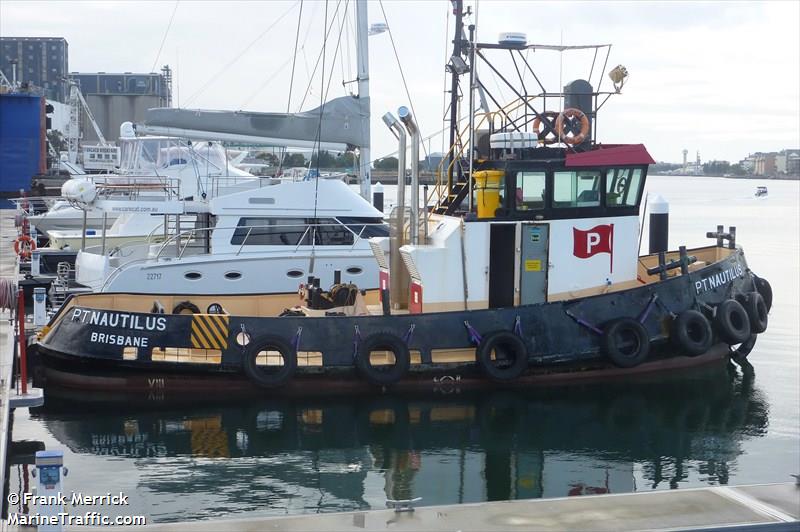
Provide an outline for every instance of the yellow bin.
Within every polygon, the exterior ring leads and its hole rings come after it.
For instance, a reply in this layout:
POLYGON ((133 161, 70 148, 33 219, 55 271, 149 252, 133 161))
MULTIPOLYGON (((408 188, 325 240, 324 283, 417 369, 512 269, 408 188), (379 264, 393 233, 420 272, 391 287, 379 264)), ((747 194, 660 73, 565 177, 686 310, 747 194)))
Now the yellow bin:
POLYGON ((500 193, 501 185, 505 172, 501 170, 483 170, 474 173, 476 184, 477 198, 476 198, 478 218, 491 218, 495 217, 495 212, 500 206, 500 193))

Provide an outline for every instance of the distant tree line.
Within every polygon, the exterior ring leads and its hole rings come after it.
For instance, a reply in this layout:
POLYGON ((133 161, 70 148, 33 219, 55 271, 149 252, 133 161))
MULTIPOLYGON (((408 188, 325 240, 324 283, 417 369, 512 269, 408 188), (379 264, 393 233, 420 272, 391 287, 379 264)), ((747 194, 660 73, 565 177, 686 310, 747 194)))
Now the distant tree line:
MULTIPOLYGON (((284 168, 299 167, 306 167, 310 163, 312 167, 346 169, 351 169, 355 167, 355 155, 351 152, 343 152, 335 155, 325 150, 313 153, 309 161, 302 153, 286 153, 283 157, 282 165, 284 168)), ((272 166, 279 166, 281 163, 281 156, 273 153, 263 152, 255 157, 262 160, 272 166)))
POLYGON ((716 175, 720 176, 728 174, 736 176, 740 176, 749 175, 748 171, 738 164, 731 164, 727 161, 711 161, 704 164, 703 165, 704 174, 709 175, 716 175))

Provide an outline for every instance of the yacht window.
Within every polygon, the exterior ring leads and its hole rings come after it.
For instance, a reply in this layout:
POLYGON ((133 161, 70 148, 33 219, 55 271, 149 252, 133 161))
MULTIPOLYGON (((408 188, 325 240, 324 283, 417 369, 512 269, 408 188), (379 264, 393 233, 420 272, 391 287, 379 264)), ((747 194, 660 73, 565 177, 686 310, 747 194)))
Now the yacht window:
POLYGON ((542 209, 545 205, 545 188, 546 176, 545 172, 527 172, 518 172, 516 175, 516 181, 515 204, 517 210, 525 210, 542 209))
POLYGON ((240 279, 242 275, 240 272, 235 271, 231 271, 224 274, 224 277, 229 280, 236 280, 240 279))
POLYGON ((554 181, 553 206, 557 208, 572 207, 588 207, 600 205, 600 172, 596 170, 589 170, 587 171, 559 171, 554 173, 554 181))
POLYGON ((641 169, 624 168, 626 169, 609 169, 606 178, 607 185, 606 198, 607 206, 614 207, 618 206, 620 207, 633 206, 637 205, 642 181, 642 173, 641 169))
POLYGON ((389 228, 380 217, 373 218, 369 217, 339 217, 338 219, 342 224, 346 225, 348 229, 361 238, 382 237, 389 237, 389 228))
POLYGON ((310 244, 310 231, 304 218, 278 218, 244 217, 240 219, 231 241, 231 245, 297 245, 303 237, 303 244, 310 244))
MULTIPOLYGON (((332 219, 318 219, 312 229, 315 236, 314 241, 316 245, 352 245, 354 241, 354 236, 347 228, 336 220, 332 219)), ((310 224, 313 220, 309 220, 310 224)))

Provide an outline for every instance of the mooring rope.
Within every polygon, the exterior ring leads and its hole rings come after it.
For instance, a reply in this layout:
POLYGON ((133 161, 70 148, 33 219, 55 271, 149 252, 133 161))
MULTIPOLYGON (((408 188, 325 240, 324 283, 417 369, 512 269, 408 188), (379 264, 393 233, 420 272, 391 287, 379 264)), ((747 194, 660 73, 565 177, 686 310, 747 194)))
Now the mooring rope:
POLYGON ((9 278, 0 278, 0 310, 8 309, 11 310, 15 308, 16 302, 16 286, 9 278))

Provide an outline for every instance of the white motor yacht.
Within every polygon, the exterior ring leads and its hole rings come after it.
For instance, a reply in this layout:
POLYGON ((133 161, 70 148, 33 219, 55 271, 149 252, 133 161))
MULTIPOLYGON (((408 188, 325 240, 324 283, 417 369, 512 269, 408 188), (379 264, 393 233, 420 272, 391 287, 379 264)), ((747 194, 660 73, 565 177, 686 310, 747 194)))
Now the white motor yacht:
POLYGON ((76 280, 96 292, 132 292, 160 294, 216 294, 293 293, 308 276, 316 276, 324 287, 334 283, 334 270, 340 270, 342 282, 353 282, 363 289, 378 288, 378 268, 368 241, 370 237, 389 236, 388 226, 383 222, 383 213, 376 209, 341 180, 320 178, 310 180, 294 181, 263 179, 259 188, 218 196, 210 200, 207 213, 198 213, 198 227, 176 233, 164 242, 121 246, 106 254, 87 248, 79 253, 76 262, 76 280))

